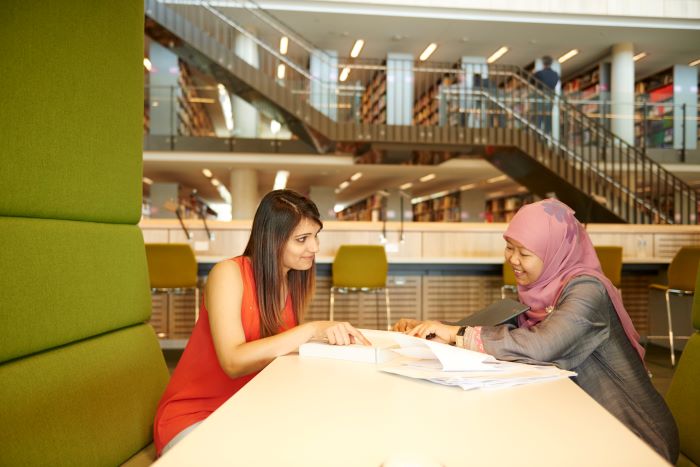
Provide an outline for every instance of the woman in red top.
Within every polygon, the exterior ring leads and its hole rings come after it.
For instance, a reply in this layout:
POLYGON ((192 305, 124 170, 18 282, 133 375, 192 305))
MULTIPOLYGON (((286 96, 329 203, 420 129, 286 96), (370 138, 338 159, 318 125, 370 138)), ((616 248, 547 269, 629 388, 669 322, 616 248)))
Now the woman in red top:
POLYGON ((319 245, 317 236, 322 227, 317 208, 311 200, 290 190, 278 190, 268 193, 262 200, 254 217, 250 239, 242 256, 218 263, 210 272, 201 304, 199 317, 188 343, 159 404, 154 423, 154 441, 159 455, 168 450, 242 387, 275 358, 295 350, 303 343, 313 338, 326 338, 330 344, 345 345, 358 342, 369 346, 367 339, 349 323, 325 321, 299 323, 313 295, 315 281, 314 260, 319 245))

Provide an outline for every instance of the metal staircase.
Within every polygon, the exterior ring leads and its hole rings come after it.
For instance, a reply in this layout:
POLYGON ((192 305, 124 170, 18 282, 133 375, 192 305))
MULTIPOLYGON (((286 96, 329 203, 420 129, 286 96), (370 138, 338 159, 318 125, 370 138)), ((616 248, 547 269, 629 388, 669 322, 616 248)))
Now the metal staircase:
POLYGON ((290 130, 320 153, 351 152, 358 156, 357 162, 399 160, 420 152, 436 152, 483 157, 532 192, 544 197, 552 193, 572 207, 582 222, 607 222, 697 224, 698 195, 694 190, 643 153, 579 111, 518 67, 475 64, 470 68, 448 64, 412 64, 417 90, 420 83, 428 83, 441 119, 426 125, 388 125, 380 121, 369 124, 358 109, 374 91, 370 77, 386 73, 386 65, 375 61, 335 61, 252 2, 164 2, 145 0, 148 33, 189 62, 208 72, 231 91, 288 126, 290 130), (312 56, 336 69, 350 67, 355 78, 352 85, 323 79, 310 71, 307 64, 312 56), (259 29, 271 28, 294 43, 297 54, 283 55, 274 47, 248 30, 251 21, 257 21, 259 29), (238 34, 245 35, 257 45, 258 60, 251 64, 236 55, 235 42, 238 34), (483 78, 477 83, 465 78, 476 71, 483 78), (283 78, 278 74, 281 66, 285 69, 283 78))

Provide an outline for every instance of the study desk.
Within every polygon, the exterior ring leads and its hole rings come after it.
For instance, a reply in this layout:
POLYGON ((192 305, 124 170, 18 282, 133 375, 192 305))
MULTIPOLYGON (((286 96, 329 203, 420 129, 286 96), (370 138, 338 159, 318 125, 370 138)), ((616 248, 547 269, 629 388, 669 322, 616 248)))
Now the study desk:
POLYGON ((663 459, 568 379, 496 391, 467 391, 381 372, 371 364, 288 355, 277 359, 157 462, 157 467, 180 466, 334 466, 371 467, 405 465, 426 466, 524 466, 667 466, 663 459), (423 461, 415 464, 395 463, 399 458, 423 461))

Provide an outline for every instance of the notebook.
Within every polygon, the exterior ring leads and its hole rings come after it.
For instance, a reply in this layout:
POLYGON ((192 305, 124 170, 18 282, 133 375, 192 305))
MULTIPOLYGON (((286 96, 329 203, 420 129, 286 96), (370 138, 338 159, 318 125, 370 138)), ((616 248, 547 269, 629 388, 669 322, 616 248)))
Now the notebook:
POLYGON ((528 311, 530 307, 512 299, 507 298, 495 302, 465 318, 454 324, 461 326, 493 326, 504 323, 516 317, 522 313, 528 311))

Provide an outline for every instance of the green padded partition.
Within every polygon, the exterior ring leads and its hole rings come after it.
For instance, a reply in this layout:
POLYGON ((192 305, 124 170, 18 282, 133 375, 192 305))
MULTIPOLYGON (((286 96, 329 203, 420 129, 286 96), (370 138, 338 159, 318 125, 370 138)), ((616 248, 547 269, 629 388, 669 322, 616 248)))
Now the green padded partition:
POLYGON ((5 268, 0 305, 0 328, 4 337, 0 349, 0 362, 148 320, 151 310, 147 266, 142 234, 137 226, 54 220, 0 217, 0 262, 5 268))
POLYGON ((167 368, 152 327, 143 323, 150 316, 150 300, 144 243, 137 223, 141 215, 143 86, 143 0, 121 0, 116 2, 3 0, 0 39, 2 101, 0 151, 0 263, 3 268, 0 284, 0 465, 117 466, 151 443, 153 417, 168 378, 167 368))
POLYGON ((0 452, 0 466, 25 465, 80 466, 119 465, 151 441, 153 417, 159 398, 167 383, 168 375, 154 332, 150 326, 143 324, 14 361, 0 366, 0 438, 2 445, 0 452))
POLYGON ((0 32, 2 108, 0 119, 3 140, 0 144, 0 188, 0 215, 12 216, 84 220, 117 223, 137 223, 141 214, 142 170, 143 60, 143 0, 100 2, 88 0, 70 0, 57 2, 30 0, 3 0, 0 32))
POLYGON ((692 315, 693 326, 695 330, 686 344, 675 371, 666 396, 666 400, 675 418, 679 430, 681 454, 696 465, 700 465, 700 406, 700 292, 700 269, 696 279, 692 315))

